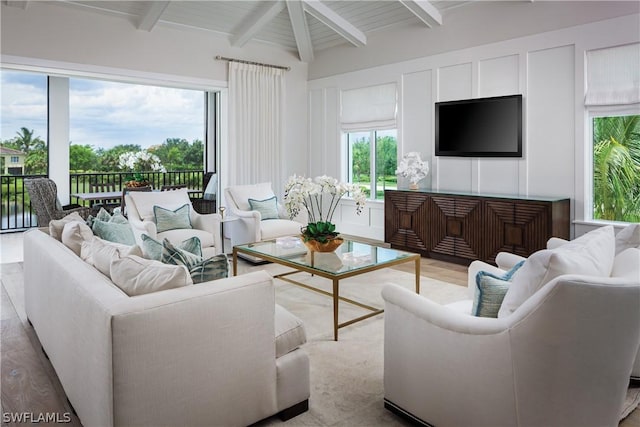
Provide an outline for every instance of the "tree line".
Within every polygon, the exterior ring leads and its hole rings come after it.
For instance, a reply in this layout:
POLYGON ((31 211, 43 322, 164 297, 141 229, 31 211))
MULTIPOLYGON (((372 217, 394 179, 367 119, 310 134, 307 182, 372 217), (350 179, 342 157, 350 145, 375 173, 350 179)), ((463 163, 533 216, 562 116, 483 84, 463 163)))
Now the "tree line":
MULTIPOLYGON (((127 152, 138 152, 144 149, 138 144, 121 144, 108 149, 102 148, 95 148, 90 144, 81 145, 70 142, 69 153, 70 171, 75 173, 92 172, 116 172, 121 170, 119 163, 120 155, 127 152)), ((163 143, 149 147, 145 150, 156 155, 161 161, 163 166, 169 171, 192 170, 203 170, 204 146, 202 141, 197 139, 191 142, 181 138, 167 138, 163 143)), ((28 175, 35 174, 46 174, 48 162, 47 144, 40 136, 35 136, 33 130, 22 127, 13 138, 1 142, 2 146, 25 152, 24 173, 28 175)))

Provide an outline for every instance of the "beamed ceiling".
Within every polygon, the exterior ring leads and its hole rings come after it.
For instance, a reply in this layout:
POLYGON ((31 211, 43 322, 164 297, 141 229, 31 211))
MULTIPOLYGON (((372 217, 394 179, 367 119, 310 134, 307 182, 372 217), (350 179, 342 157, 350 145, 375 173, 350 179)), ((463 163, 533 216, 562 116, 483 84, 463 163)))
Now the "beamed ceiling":
MULTIPOLYGON (((57 0, 58 4, 94 12, 113 15, 129 20, 138 30, 151 32, 159 26, 177 26, 213 32, 227 36, 232 47, 241 47, 250 42, 268 43, 297 53, 302 62, 312 62, 315 52, 345 43, 360 47, 367 44, 367 36, 374 32, 409 26, 421 26, 428 28, 446 24, 446 10, 472 3, 468 1, 436 0, 285 0, 185 1, 83 1, 57 0)), ((28 9, 30 1, 7 1, 8 5, 28 9)))

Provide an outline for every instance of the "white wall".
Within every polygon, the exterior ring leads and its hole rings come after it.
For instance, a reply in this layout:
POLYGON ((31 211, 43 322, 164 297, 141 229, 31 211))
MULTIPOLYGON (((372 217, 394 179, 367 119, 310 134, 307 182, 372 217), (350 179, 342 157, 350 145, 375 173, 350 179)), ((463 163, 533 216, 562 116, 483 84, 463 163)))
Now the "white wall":
MULTIPOLYGON (((287 66, 292 68, 286 75, 286 104, 285 133, 282 150, 284 175, 307 173, 307 66, 291 53, 261 43, 249 43, 243 48, 232 48, 227 38, 211 32, 190 30, 158 24, 151 32, 137 30, 134 23, 120 17, 81 10, 56 2, 29 2, 26 9, 7 6, 3 2, 1 9, 1 49, 3 66, 17 66, 52 72, 59 70, 61 74, 94 75, 109 79, 145 81, 173 86, 213 90, 226 88, 228 79, 227 62, 213 60, 218 55, 287 66)), ((226 139, 226 127, 223 123, 221 139, 225 143, 232 143, 226 139)), ((221 185, 225 186, 224 163, 222 169, 221 185)), ((222 146, 222 158, 226 147, 222 146)))
MULTIPOLYGON (((431 164, 430 180, 425 184, 433 189, 504 195, 565 197, 572 199, 572 218, 577 221, 584 220, 584 158, 585 154, 584 59, 586 50, 640 41, 640 15, 636 14, 466 49, 449 52, 309 81, 309 137, 313 163, 309 168, 312 173, 323 171, 341 176, 339 167, 346 152, 340 144, 339 115, 339 91, 396 81, 399 88, 398 129, 399 157, 410 151, 419 151, 431 164), (521 93, 524 97, 523 148, 524 154, 521 159, 455 159, 434 156, 433 102, 457 99, 521 93)), ((337 222, 342 232, 384 239, 384 219, 382 202, 370 202, 362 217, 356 217, 350 202, 345 202, 337 222)), ((574 230, 576 235, 582 234, 589 226, 580 225, 574 230)))

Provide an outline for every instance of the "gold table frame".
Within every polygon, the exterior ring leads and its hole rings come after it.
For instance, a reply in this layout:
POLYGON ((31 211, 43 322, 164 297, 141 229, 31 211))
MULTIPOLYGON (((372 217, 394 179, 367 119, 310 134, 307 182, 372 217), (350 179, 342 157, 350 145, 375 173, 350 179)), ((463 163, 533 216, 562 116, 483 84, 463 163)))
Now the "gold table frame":
MULTIPOLYGON (((420 255, 397 250, 389 249, 404 255, 403 257, 370 265, 347 271, 335 273, 313 267, 314 252, 311 252, 311 265, 305 265, 293 262, 287 258, 256 251, 249 248, 252 244, 233 246, 233 275, 237 276, 237 266, 238 254, 242 253, 294 269, 295 270, 276 275, 274 277, 303 288, 329 296, 333 298, 334 341, 338 341, 338 330, 352 324, 384 312, 384 309, 374 307, 339 295, 339 281, 343 279, 413 261, 415 265, 415 285, 416 293, 420 294, 420 255), (305 272, 331 280, 333 285, 333 293, 294 280, 286 276, 301 272, 305 272), (339 324, 338 314, 339 300, 372 311, 364 315, 339 324)), ((375 244, 367 246, 379 248, 375 244)))

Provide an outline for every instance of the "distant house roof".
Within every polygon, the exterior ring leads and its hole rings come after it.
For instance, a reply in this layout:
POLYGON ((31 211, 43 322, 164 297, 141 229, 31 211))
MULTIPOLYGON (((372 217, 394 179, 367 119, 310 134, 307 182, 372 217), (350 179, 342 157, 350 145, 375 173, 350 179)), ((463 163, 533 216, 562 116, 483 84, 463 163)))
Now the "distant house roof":
POLYGON ((0 155, 25 155, 25 153, 19 150, 14 149, 2 146, 0 146, 0 155))

